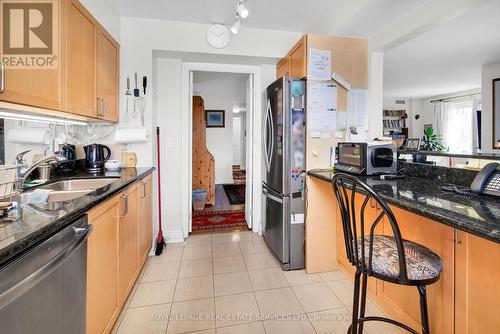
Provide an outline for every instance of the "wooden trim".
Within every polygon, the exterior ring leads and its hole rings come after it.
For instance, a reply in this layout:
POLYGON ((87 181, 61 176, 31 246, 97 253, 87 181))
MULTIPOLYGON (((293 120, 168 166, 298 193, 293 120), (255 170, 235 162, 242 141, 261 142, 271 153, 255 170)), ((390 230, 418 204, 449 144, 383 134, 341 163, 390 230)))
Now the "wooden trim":
POLYGON ((497 82, 500 86, 500 78, 496 78, 492 80, 492 149, 500 149, 500 145, 497 146, 496 138, 495 123, 496 117, 495 113, 496 105, 499 101, 496 101, 495 96, 495 85, 497 82))

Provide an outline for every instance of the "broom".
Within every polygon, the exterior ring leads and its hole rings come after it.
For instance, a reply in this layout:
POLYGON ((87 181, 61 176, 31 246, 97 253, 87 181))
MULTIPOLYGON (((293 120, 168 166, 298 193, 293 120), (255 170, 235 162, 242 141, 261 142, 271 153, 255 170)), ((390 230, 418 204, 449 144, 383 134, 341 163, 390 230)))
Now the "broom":
POLYGON ((167 245, 163 237, 162 224, 162 215, 161 192, 161 183, 160 172, 161 168, 160 161, 160 129, 161 128, 157 127, 157 153, 158 175, 158 208, 159 214, 158 219, 159 225, 159 229, 156 241, 155 255, 158 256, 162 254, 163 248, 167 245))

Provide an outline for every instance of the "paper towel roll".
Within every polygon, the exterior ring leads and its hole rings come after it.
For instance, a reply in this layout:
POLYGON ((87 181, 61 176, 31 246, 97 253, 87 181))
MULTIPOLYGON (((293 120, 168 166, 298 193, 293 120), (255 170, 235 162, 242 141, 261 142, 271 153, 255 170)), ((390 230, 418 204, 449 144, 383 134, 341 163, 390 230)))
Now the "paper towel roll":
POLYGON ((134 128, 130 127, 131 128, 117 128, 115 132, 115 142, 118 143, 136 143, 147 142, 147 133, 146 128, 142 127, 138 128, 134 128))
POLYGON ((14 143, 33 144, 46 145, 50 143, 50 131, 45 128, 19 128, 15 129, 10 129, 7 135, 7 140, 14 143))

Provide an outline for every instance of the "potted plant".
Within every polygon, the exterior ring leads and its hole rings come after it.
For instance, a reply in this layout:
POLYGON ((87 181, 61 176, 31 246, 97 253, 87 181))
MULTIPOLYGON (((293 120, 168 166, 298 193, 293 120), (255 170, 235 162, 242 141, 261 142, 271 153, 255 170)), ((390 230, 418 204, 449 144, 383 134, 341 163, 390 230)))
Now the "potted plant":
MULTIPOLYGON (((442 143, 442 136, 435 134, 432 128, 428 128, 424 130, 424 136, 421 142, 420 150, 436 152, 443 152, 447 151, 447 150, 442 143)), ((427 163, 427 154, 413 153, 413 161, 419 163, 427 163)))
POLYGON ((446 152, 447 148, 442 144, 442 137, 439 135, 435 134, 433 129, 432 128, 428 128, 424 130, 424 136, 423 141, 421 147, 422 150, 437 152, 446 152))

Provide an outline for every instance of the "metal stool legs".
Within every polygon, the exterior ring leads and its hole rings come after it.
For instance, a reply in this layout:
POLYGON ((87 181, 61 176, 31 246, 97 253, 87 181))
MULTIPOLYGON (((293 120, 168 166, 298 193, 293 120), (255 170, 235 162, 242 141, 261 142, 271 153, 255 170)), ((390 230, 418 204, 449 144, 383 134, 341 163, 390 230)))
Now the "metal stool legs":
MULTIPOLYGON (((352 323, 348 330, 348 334, 362 334, 363 332, 364 322, 371 321, 377 321, 386 322, 404 329, 411 333, 418 334, 418 332, 403 324, 394 320, 380 317, 365 317, 367 286, 367 280, 368 276, 360 271, 356 271, 355 275, 354 288, 352 319, 352 323), (361 274, 363 276, 361 282, 361 274)), ((426 290, 426 286, 417 286, 420 298, 420 305, 422 329, 422 334, 430 334, 426 290)))
POLYGON ((355 274, 354 288, 353 299, 352 322, 350 329, 352 334, 357 334, 358 332, 358 316, 360 297, 360 277, 362 273, 360 270, 357 270, 355 274))
POLYGON ((418 288, 420 299, 421 320, 423 330, 423 334, 430 334, 429 326, 428 311, 427 303, 426 286, 419 286, 416 288, 418 288))
MULTIPOLYGON (((367 282, 368 276, 365 272, 363 275, 361 291, 361 301, 359 318, 364 318, 365 316, 366 302, 367 286, 367 282)), ((363 333, 363 327, 364 323, 362 321, 359 325, 359 331, 357 331, 361 334, 363 333)))

